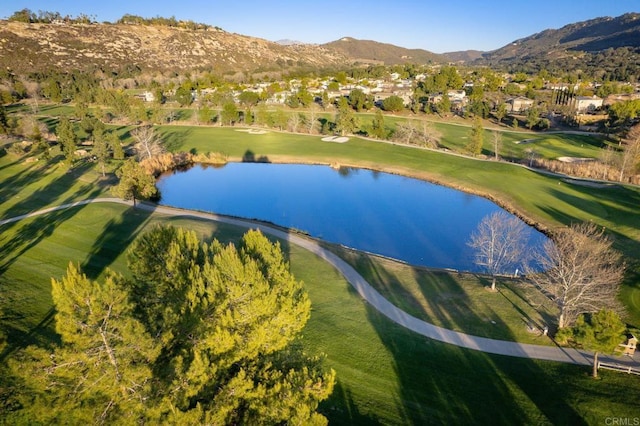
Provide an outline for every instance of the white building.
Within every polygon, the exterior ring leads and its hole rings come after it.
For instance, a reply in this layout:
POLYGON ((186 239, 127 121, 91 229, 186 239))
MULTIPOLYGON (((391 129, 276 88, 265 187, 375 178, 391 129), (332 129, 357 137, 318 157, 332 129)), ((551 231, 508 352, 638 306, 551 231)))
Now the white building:
POLYGON ((573 105, 576 111, 580 113, 592 112, 599 108, 601 108, 603 104, 603 99, 598 97, 594 95, 595 96, 590 97, 586 96, 578 96, 573 99, 573 105))

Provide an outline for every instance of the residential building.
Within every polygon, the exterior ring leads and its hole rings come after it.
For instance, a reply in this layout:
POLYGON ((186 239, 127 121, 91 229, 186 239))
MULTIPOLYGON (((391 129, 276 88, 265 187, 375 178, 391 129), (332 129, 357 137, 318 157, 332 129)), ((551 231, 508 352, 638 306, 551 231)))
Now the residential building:
POLYGON ((602 107, 603 105, 603 99, 598 97, 594 95, 590 97, 588 96, 578 96, 572 99, 572 103, 575 110, 579 113, 583 113, 592 112, 602 107))
POLYGON ((506 100, 507 108, 508 113, 518 113, 523 112, 531 108, 534 104, 534 100, 525 97, 519 96, 518 97, 510 98, 506 100))

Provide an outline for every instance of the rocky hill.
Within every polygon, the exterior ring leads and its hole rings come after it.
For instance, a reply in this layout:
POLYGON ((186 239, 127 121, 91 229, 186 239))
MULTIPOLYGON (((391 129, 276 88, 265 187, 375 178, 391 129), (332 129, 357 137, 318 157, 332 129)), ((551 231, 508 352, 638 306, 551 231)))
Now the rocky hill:
POLYGON ((218 29, 193 30, 164 26, 113 24, 47 24, 0 21, 0 67, 12 69, 15 73, 29 73, 53 69, 57 70, 101 68, 108 70, 136 67, 142 70, 174 70, 178 71, 212 69, 223 72, 230 71, 282 70, 296 68, 317 68, 348 64, 349 60, 343 55, 327 48, 315 45, 283 45, 262 39, 231 33, 218 29))
POLYGON ((549 29, 533 35, 515 41, 501 48, 483 55, 484 59, 490 62, 500 62, 527 59, 560 59, 580 53, 588 53, 592 54, 609 49, 624 48, 640 49, 640 13, 629 13, 615 18, 609 17, 603 17, 567 25, 559 29, 549 29))
POLYGON ((370 40, 361 40, 348 37, 343 37, 341 39, 321 45, 326 48, 335 50, 352 59, 358 62, 365 63, 377 63, 389 65, 408 63, 415 63, 420 64, 446 62, 446 57, 426 50, 418 49, 408 49, 390 44, 377 42, 370 40))

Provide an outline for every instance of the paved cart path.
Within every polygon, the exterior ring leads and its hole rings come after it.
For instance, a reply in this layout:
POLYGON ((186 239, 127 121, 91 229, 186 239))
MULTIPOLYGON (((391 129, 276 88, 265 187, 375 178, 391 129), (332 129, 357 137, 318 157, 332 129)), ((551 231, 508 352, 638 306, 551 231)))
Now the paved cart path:
MULTIPOLYGON (((432 339, 461 347, 494 354, 586 365, 593 363, 593 355, 585 351, 555 346, 545 346, 498 340, 470 335, 436 326, 412 316, 397 307, 386 299, 376 290, 351 266, 336 255, 320 246, 317 241, 271 226, 253 221, 214 214, 162 206, 138 201, 135 207, 141 209, 165 215, 192 217, 248 228, 260 229, 264 233, 289 242, 310 251, 334 266, 356 290, 360 296, 381 313, 396 323, 419 334, 432 339)), ((35 216, 49 213, 58 210, 94 203, 117 203, 133 206, 132 202, 114 198, 96 198, 57 206, 10 218, 0 220, 0 226, 35 216)), ((601 356, 599 361, 640 369, 640 362, 628 356, 601 356)))

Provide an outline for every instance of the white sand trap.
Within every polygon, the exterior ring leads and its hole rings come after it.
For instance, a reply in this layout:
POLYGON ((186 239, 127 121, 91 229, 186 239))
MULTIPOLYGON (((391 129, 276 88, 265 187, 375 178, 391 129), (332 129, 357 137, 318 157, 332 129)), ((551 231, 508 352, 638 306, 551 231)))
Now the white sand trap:
POLYGON ((249 134, 254 134, 258 135, 260 134, 264 134, 268 133, 267 131, 259 129, 235 129, 235 131, 248 133, 249 134))
POLYGON ((617 186, 617 185, 613 183, 599 182, 590 181, 586 180, 576 179, 564 178, 566 179, 562 179, 562 181, 573 184, 587 187, 598 188, 609 188, 617 186))
POLYGON ((344 143, 348 141, 350 139, 346 137, 329 136, 331 137, 325 137, 321 139, 322 141, 329 142, 344 143))
POLYGON ((595 158, 590 158, 570 157, 558 157, 557 160, 562 162, 569 163, 578 163, 595 161, 595 158))

